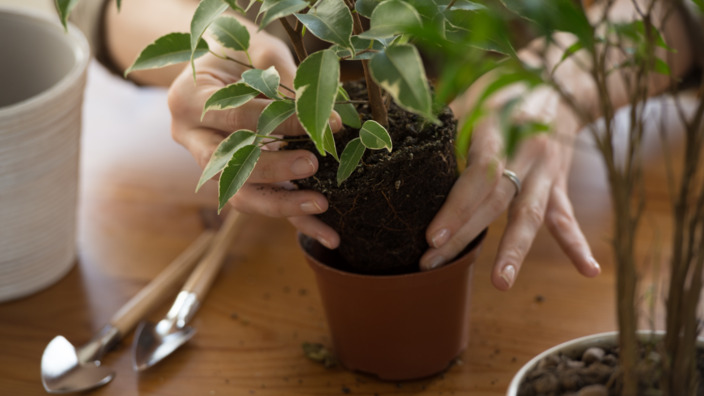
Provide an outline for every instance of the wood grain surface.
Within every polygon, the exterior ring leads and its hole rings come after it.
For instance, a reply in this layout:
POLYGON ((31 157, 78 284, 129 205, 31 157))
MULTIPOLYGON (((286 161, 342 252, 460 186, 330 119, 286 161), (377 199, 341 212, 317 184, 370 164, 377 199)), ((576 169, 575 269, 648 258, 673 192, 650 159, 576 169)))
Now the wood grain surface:
MULTIPOLYGON (((147 372, 136 374, 131 367, 131 334, 102 361, 118 373, 111 383, 90 393, 96 395, 356 395, 503 395, 517 369, 541 350, 572 338, 615 329, 613 302, 613 272, 609 243, 610 226, 609 201, 601 169, 587 143, 577 150, 570 188, 577 214, 604 272, 594 280, 581 277, 545 230, 540 231, 513 290, 501 293, 490 285, 489 274, 504 220, 500 219, 491 227, 475 270, 470 346, 444 374, 418 381, 389 383, 339 367, 327 368, 304 357, 301 345, 305 342, 331 343, 312 273, 295 243, 295 230, 284 220, 253 216, 246 232, 231 245, 224 265, 204 303, 192 323, 198 332, 187 345, 147 372)), ((193 241, 206 225, 202 216, 215 210, 216 201, 214 184, 197 194, 193 192, 200 171, 188 153, 170 139, 168 114, 164 91, 135 88, 93 65, 86 97, 80 208, 79 256, 73 270, 57 284, 28 298, 0 304, 0 395, 45 395, 40 378, 40 360, 44 347, 55 335, 63 335, 77 345, 86 341, 132 296, 193 241)), ((647 192, 663 204, 651 205, 647 225, 660 233, 644 233, 645 256, 651 255, 654 242, 667 243, 666 229, 659 225, 668 215, 661 173, 657 171, 647 192)), ((171 299, 150 314, 151 321, 162 317, 171 299)), ((644 313, 645 318, 659 322, 660 315, 644 313)), ((653 155, 653 169, 659 170, 658 155, 653 155)))

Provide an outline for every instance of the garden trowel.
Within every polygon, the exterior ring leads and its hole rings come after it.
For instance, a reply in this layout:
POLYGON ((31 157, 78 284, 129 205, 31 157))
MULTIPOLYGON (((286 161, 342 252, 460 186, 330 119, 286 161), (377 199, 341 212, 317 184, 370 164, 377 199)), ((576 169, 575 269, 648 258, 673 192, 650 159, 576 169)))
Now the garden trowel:
POLYGON ((241 229, 244 218, 237 212, 232 210, 217 233, 210 248, 187 280, 170 309, 164 318, 155 324, 150 322, 142 322, 137 329, 133 346, 133 368, 137 371, 145 370, 159 362, 189 340, 195 333, 195 329, 186 325, 198 309, 220 268, 232 240, 241 229))
POLYGON ((128 333, 146 313, 162 301, 166 292, 175 288, 182 281, 204 253, 213 240, 215 232, 207 229, 180 255, 142 290, 128 301, 118 312, 113 315, 108 324, 87 343, 76 348, 64 336, 57 336, 48 344, 43 353, 41 361, 41 372, 42 382, 46 391, 57 394, 79 392, 98 387, 108 383, 114 376, 114 371, 101 365, 100 359, 128 333))

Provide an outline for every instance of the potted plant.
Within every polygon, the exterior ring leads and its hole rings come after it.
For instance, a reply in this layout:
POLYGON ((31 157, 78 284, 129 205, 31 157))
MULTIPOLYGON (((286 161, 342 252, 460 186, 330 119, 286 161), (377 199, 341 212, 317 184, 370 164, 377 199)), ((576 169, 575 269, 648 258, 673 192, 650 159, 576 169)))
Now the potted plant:
MULTIPOLYGON (((203 113, 237 107, 256 97, 268 97, 272 103, 261 113, 257 130, 236 130, 220 144, 203 172, 197 187, 219 174, 219 205, 221 209, 237 192, 255 166, 263 146, 282 141, 270 134, 282 121, 295 115, 308 134, 309 142, 285 141, 289 147, 308 147, 321 157, 321 171, 313 178, 296 182, 302 188, 316 188, 328 196, 331 207, 322 217, 341 234, 341 249, 332 253, 302 237, 301 244, 318 276, 321 292, 345 290, 329 300, 323 295, 338 359, 349 368, 371 372, 388 379, 410 379, 443 371, 466 345, 470 268, 483 235, 455 262, 436 270, 419 273, 418 260, 427 247, 425 230, 455 182, 469 139, 471 129, 458 127, 446 104, 470 86, 478 77, 500 64, 503 72, 535 83, 539 78, 517 58, 506 36, 507 30, 499 8, 466 0, 381 1, 377 0, 251 0, 242 6, 236 0, 202 0, 193 16, 190 32, 166 34, 144 49, 127 72, 191 61, 211 51, 203 36, 206 31, 228 51, 249 52, 249 31, 225 12, 244 12, 256 3, 260 5, 257 21, 262 28, 276 21, 284 26, 300 63, 292 86, 283 86, 275 68, 259 69, 250 64, 241 79, 213 94, 204 106, 203 113), (358 62, 364 74, 362 82, 344 86, 340 80, 340 63, 358 62), (419 47, 434 58, 442 58, 432 89, 419 47), (309 53, 302 36, 311 34, 330 44, 329 48, 309 53), (348 128, 334 136, 327 120, 334 109, 348 128), (356 314, 341 314, 340 305, 352 309, 356 314), (348 340, 363 343, 359 346, 342 346, 348 340), (327 286, 327 274, 333 277, 334 286, 327 286), (335 316, 348 321, 337 325, 335 316), (364 296, 375 295, 364 305, 364 296), (339 254, 343 260, 328 262, 339 254), (351 329, 351 337, 342 333, 351 329)), ((57 1, 64 19, 74 2, 57 1)), ((526 123, 524 131, 542 129, 538 123, 526 123)), ((507 78, 493 85, 494 90, 515 80, 507 78)), ((214 55, 235 61, 224 52, 214 55)), ((483 110, 476 107, 475 117, 483 110)))
MULTIPOLYGON (((682 82, 670 68, 677 54, 667 42, 662 29, 670 18, 682 17, 685 23, 692 23, 688 16, 704 13, 704 4, 699 1, 647 1, 631 3, 631 20, 610 19, 615 2, 603 2, 599 17, 589 20, 581 6, 562 2, 559 7, 547 8, 528 2, 505 1, 508 6, 534 23, 548 45, 533 53, 549 68, 544 75, 545 81, 585 126, 605 164, 613 208, 613 247, 616 276, 618 332, 590 336, 560 345, 541 354, 527 364, 515 377, 508 391, 508 396, 545 394, 644 395, 702 395, 702 344, 697 338, 700 328, 698 309, 702 285, 702 238, 704 190, 701 181, 701 153, 704 146, 704 100, 692 95, 688 100, 681 92, 682 82), (636 237, 644 216, 644 183, 648 176, 643 172, 645 130, 656 128, 666 151, 668 135, 674 131, 661 129, 674 123, 653 122, 648 102, 657 86, 669 85, 670 106, 684 133, 684 154, 678 158, 668 158, 670 182, 668 189, 672 204, 672 234, 670 240, 664 331, 638 331, 639 281, 645 277, 636 249, 636 237), (582 69, 597 93, 597 111, 604 121, 593 123, 594 108, 585 107, 557 76, 562 63, 568 61, 582 69), (614 99, 617 90, 626 97, 628 122, 620 129, 626 138, 618 139, 617 109, 614 99), (549 46, 557 47, 563 55, 557 64, 548 65, 546 54, 549 46), (572 41, 566 42, 557 36, 568 32, 572 41)), ((691 38, 702 33, 695 29, 688 31, 691 38)), ((655 273, 652 277, 659 283, 661 274, 655 273)))

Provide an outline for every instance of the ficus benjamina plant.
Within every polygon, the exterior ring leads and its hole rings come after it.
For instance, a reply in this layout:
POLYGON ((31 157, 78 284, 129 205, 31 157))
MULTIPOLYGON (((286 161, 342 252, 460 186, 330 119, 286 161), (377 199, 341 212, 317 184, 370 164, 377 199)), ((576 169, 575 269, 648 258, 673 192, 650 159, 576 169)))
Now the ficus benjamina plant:
MULTIPOLYGON (((206 32, 225 49, 244 52, 249 60, 250 33, 232 13, 244 13, 259 2, 259 10, 256 22, 261 29, 274 22, 283 24, 299 62, 292 88, 283 86, 276 68, 260 69, 249 63, 240 81, 231 84, 214 93, 205 104, 203 112, 236 108, 257 97, 265 96, 272 101, 260 115, 256 130, 236 130, 223 140, 204 169, 197 188, 219 173, 219 202, 221 210, 246 181, 258 160, 263 146, 278 139, 270 134, 288 117, 296 116, 321 155, 332 155, 339 163, 337 178, 339 184, 352 174, 367 149, 392 151, 393 145, 387 129, 388 124, 386 107, 389 97, 404 110, 419 115, 429 123, 439 123, 436 114, 481 75, 500 66, 504 77, 497 79, 474 107, 457 137, 457 152, 460 159, 467 152, 473 124, 485 115, 484 100, 504 86, 519 81, 535 86, 541 82, 539 70, 529 68, 519 61, 508 37, 505 16, 495 3, 464 0, 245 0, 201 0, 194 13, 189 32, 174 32, 161 37, 145 48, 124 74, 189 61, 195 70, 194 60, 208 53, 240 63, 225 54, 213 52, 203 37, 206 32), (340 80, 340 61, 359 61, 363 66, 372 118, 363 123, 340 80), (348 143, 339 156, 328 119, 334 109, 346 126, 359 130, 359 136, 348 143), (441 62, 432 90, 419 48, 441 62), (308 54, 302 40, 307 33, 331 44, 329 48, 308 54)), ((546 129, 540 123, 524 123, 519 126, 505 123, 511 142, 523 135, 546 129)), ((64 22, 77 0, 57 0, 57 7, 64 22)))

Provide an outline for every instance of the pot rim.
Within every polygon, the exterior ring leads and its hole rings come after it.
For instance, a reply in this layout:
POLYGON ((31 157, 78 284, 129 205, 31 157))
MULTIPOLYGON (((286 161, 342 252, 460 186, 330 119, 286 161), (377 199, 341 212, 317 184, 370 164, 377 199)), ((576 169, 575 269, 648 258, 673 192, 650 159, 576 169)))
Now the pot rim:
POLYGON ((66 33, 56 18, 51 18, 51 14, 44 12, 27 8, 8 5, 0 5, 0 14, 22 19, 24 23, 31 23, 48 30, 53 29, 63 35, 62 39, 74 57, 74 64, 66 74, 52 86, 35 95, 4 107, 0 107, 0 117, 22 113, 32 112, 47 105, 49 101, 65 92, 69 91, 69 87, 76 85, 87 69, 91 58, 91 51, 87 38, 78 28, 69 22, 67 26, 68 30, 66 33))
MULTIPOLYGON (((508 388, 506 396, 516 396, 520 385, 527 373, 546 357, 566 349, 571 350, 580 348, 586 345, 594 346, 607 345, 611 345, 618 342, 618 331, 614 331, 602 332, 572 339, 559 344, 547 349, 535 356, 521 367, 521 368, 514 376, 508 388)), ((637 337, 642 340, 649 336, 652 337, 661 337, 665 334, 665 330, 638 330, 637 337)), ((698 337, 698 343, 703 343, 704 339, 698 337)))
MULTIPOLYGON (((428 271, 418 271, 409 273, 397 274, 382 274, 378 275, 368 274, 361 274, 338 269, 325 264, 317 257, 309 252, 303 245, 302 241, 306 238, 311 238, 299 232, 297 239, 302 251, 307 255, 313 258, 313 262, 319 270, 330 272, 339 276, 343 276, 348 278, 371 281, 375 280, 404 279, 410 279, 425 276, 430 273, 437 274, 453 270, 456 266, 461 265, 458 259, 459 258, 477 251, 480 247, 487 234, 488 229, 485 229, 473 240, 467 245, 468 246, 449 263, 428 271)), ((326 248, 321 245, 325 250, 330 250, 326 248)))

